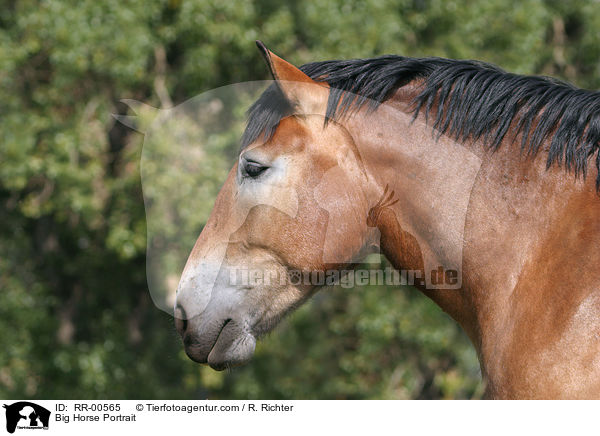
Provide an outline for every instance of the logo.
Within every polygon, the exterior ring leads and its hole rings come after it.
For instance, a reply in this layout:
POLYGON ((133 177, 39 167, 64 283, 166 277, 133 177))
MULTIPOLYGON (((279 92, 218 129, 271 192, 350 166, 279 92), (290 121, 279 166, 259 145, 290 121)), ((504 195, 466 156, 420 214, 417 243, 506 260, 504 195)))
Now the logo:
POLYGON ((31 402, 21 401, 23 402, 17 402, 11 405, 2 405, 6 410, 6 428, 9 433, 14 433, 16 429, 48 429, 50 415, 50 411, 43 407, 31 402))

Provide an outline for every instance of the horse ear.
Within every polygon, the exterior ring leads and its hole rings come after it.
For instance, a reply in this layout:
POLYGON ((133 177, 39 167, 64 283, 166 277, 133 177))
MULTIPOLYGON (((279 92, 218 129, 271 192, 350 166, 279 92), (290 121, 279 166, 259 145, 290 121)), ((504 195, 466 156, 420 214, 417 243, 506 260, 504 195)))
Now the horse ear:
POLYGON ((273 53, 260 41, 255 41, 268 66, 272 75, 283 94, 297 109, 300 113, 307 114, 320 114, 325 116, 326 106, 329 90, 326 82, 316 82, 298 68, 273 53))

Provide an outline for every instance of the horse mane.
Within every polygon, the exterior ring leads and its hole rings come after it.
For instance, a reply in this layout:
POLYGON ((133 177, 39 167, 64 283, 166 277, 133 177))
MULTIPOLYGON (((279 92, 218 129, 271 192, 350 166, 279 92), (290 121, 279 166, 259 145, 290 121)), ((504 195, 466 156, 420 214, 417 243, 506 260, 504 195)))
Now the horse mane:
MULTIPOLYGON (((440 135, 446 134, 460 141, 481 140, 491 149, 497 149, 503 141, 513 123, 516 128, 513 141, 521 134, 521 151, 531 155, 536 154, 547 139, 551 138, 546 167, 556 163, 586 178, 588 159, 594 155, 597 170, 596 189, 600 189, 600 92, 580 89, 551 77, 527 76, 508 73, 493 65, 476 61, 435 58, 415 58, 387 55, 379 58, 324 61, 303 65, 300 69, 314 80, 328 82, 330 89, 325 119, 336 119, 351 110, 358 110, 366 104, 373 111, 396 90, 416 79, 423 78, 423 88, 414 100, 414 118, 423 110, 426 119, 433 118, 432 128, 440 135)), ((248 123, 242 138, 242 149, 262 136, 264 140, 270 139, 282 118, 293 114, 295 108, 285 98, 277 86, 273 83, 248 110, 248 123)))

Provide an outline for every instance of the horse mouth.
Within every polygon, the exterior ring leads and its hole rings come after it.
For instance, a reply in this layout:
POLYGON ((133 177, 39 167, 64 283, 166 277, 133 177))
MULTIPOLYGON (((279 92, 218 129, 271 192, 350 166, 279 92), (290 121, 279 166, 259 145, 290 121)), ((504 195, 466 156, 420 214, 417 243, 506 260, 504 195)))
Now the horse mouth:
POLYGON ((187 356, 192 360, 196 362, 209 365, 212 369, 220 371, 229 368, 242 365, 248 362, 252 358, 256 344, 255 336, 241 323, 228 317, 222 322, 220 328, 214 330, 214 333, 206 332, 187 332, 184 338, 184 345, 187 356))

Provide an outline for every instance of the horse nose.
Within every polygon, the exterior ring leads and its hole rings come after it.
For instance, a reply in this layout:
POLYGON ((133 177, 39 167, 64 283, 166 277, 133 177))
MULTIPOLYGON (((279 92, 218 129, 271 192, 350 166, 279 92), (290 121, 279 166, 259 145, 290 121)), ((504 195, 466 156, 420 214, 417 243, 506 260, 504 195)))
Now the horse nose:
POLYGON ((174 319, 176 329, 181 337, 185 339, 186 334, 191 330, 190 322, 192 318, 197 318, 204 310, 208 302, 210 295, 203 291, 202 283, 198 281, 196 277, 192 276, 181 280, 177 291, 174 310, 174 319))
POLYGON ((188 301, 178 301, 175 306, 174 311, 174 317, 175 327, 183 342, 184 349, 189 358, 199 363, 207 363, 208 356, 216 339, 209 334, 207 336, 206 324, 208 317, 202 314, 195 314, 194 310, 195 306, 188 301))
POLYGON ((175 308, 174 313, 175 322, 175 326, 180 336, 184 336, 187 329, 188 323, 186 313, 183 307, 178 303, 175 308))

